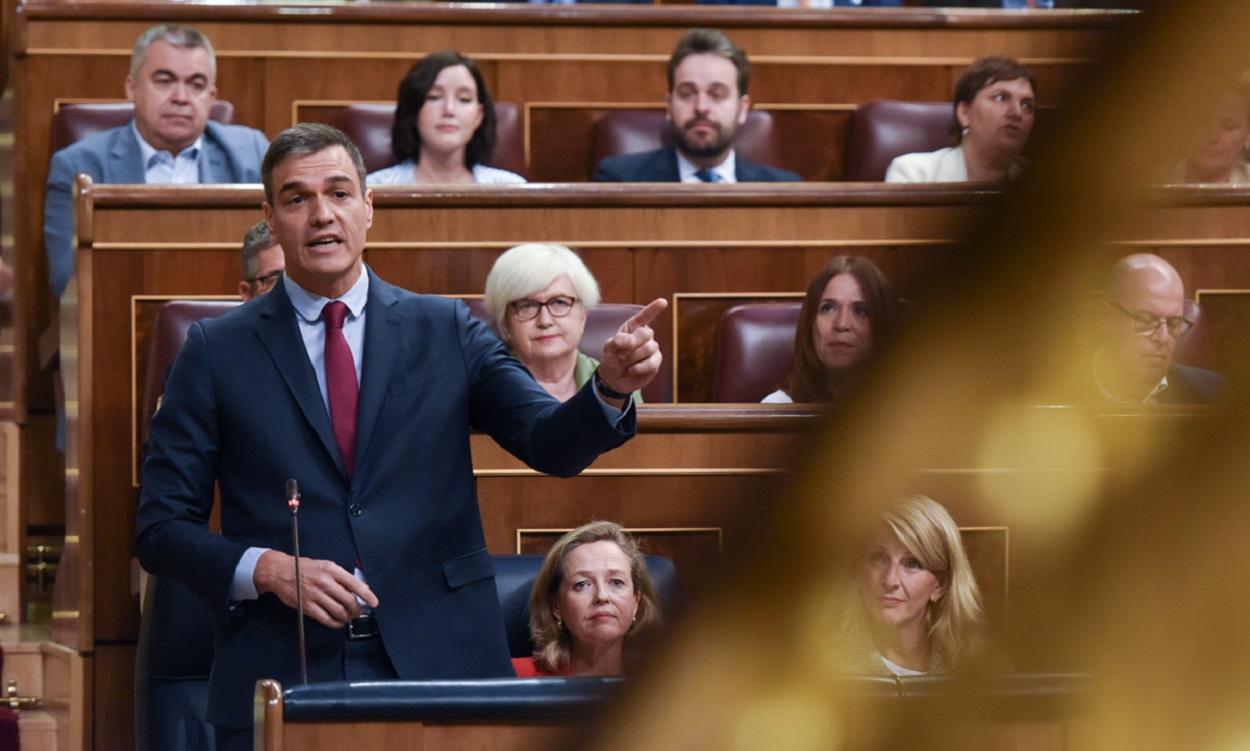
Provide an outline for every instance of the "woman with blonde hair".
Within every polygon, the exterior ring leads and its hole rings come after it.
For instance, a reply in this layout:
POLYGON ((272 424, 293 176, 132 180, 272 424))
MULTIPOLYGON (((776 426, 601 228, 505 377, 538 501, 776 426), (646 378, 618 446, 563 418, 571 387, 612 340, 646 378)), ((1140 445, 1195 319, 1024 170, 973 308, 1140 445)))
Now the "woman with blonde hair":
POLYGON ((840 668, 846 673, 902 676, 952 672, 981 651, 982 606, 980 593, 954 521, 943 506, 924 495, 904 499, 881 514, 856 565, 857 596, 851 598, 842 627, 840 668))
POLYGON ((530 629, 534 652, 533 657, 513 659, 514 669, 519 677, 620 675, 637 654, 636 644, 645 639, 661 622, 659 603, 643 556, 634 540, 613 522, 595 521, 564 534, 550 549, 535 580, 530 601, 530 629))

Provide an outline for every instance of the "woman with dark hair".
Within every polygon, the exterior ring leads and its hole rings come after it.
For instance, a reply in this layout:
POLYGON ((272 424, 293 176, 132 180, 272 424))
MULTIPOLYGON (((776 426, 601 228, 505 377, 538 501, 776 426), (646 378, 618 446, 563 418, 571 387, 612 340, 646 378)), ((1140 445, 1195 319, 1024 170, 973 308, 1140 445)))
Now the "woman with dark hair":
POLYGON ((532 657, 513 659, 514 670, 519 677, 619 675, 636 655, 636 642, 647 637, 661 622, 659 603, 643 556, 635 541, 613 522, 595 521, 564 534, 550 549, 535 580, 530 600, 530 629, 534 652, 532 657))
POLYGON ((867 258, 856 256, 837 256, 811 282, 805 296, 796 330, 794 361, 784 389, 773 392, 763 399, 763 403, 828 402, 842 398, 852 389, 870 358, 892 337, 898 318, 898 302, 892 285, 880 269, 867 258))
POLYGON ((1020 155, 1026 144, 1034 123, 1036 107, 1036 84, 1031 71, 1011 58, 988 57, 976 60, 964 73, 956 84, 953 102, 955 118, 954 146, 935 151, 906 154, 895 158, 887 169, 885 182, 1000 182, 1018 176, 1025 162, 1020 155))
POLYGON ((445 51, 429 55, 414 65, 400 83, 397 95, 397 108, 392 133, 392 148, 398 163, 368 175, 369 185, 427 183, 525 183, 524 178, 511 172, 487 166, 496 139, 496 118, 494 105, 479 69, 474 61, 454 51, 445 51))

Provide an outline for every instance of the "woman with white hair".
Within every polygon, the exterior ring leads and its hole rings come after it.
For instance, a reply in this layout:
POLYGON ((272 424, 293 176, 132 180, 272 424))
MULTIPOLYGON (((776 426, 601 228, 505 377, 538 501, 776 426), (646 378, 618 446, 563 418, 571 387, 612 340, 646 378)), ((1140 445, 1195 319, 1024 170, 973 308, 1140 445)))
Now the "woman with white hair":
MULTIPOLYGON (((579 351, 589 309, 598 305, 600 298, 599 286, 578 255, 567 247, 555 244, 529 243, 511 248, 497 259, 486 280, 484 300, 487 310, 496 319, 501 338, 541 385, 555 398, 565 402, 591 379, 599 364, 597 360, 579 351)), ((634 400, 641 403, 641 395, 635 392, 634 400)))
POLYGON ((857 597, 850 598, 841 630, 839 669, 846 673, 903 676, 953 672, 983 653, 980 635, 982 615, 981 596, 960 538, 959 529, 944 506, 923 495, 906 498, 883 512, 856 564, 857 597))

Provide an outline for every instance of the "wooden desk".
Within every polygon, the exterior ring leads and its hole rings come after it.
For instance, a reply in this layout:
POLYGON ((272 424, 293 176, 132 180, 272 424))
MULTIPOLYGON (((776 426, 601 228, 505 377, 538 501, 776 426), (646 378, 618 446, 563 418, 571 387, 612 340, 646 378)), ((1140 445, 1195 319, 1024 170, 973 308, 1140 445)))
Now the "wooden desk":
MULTIPOLYGON (((949 257, 963 218, 994 195, 976 187, 916 190, 898 186, 794 185, 762 191, 750 186, 724 186, 711 197, 697 186, 531 186, 523 191, 477 185, 454 191, 379 190, 367 261, 383 276, 402 285, 451 295, 479 291, 493 258, 516 241, 538 238, 567 242, 582 250, 610 300, 640 301, 688 290, 730 293, 801 289, 814 271, 836 252, 862 252, 878 261, 907 291, 920 292, 929 268, 949 257)), ((71 407, 66 502, 68 543, 56 590, 56 638, 92 656, 97 723, 126 717, 138 610, 129 583, 135 502, 135 326, 144 307, 159 299, 227 293, 236 281, 238 237, 258 217, 258 187, 168 188, 92 186, 81 195, 79 292, 65 307, 62 357, 71 407)), ((706 560, 709 550, 747 540, 758 515, 786 496, 777 476, 815 415, 801 407, 654 405, 640 409, 640 437, 575 479, 564 482, 528 472, 485 440, 473 441, 486 536, 492 553, 535 549, 548 533, 596 517, 616 519, 690 560, 706 560)), ((1110 258, 1130 247, 1158 248, 1177 261, 1189 285, 1250 288, 1250 267, 1243 262, 1250 192, 1197 190, 1166 194, 1116 231, 1122 239, 1095 251, 1110 258)), ((947 502, 963 525, 1003 530, 1003 520, 979 502, 976 458, 942 455, 914 484, 947 502)), ((1012 539, 1011 566, 1028 565, 1029 541, 1012 539)))
MULTIPOLYGON (((565 135, 599 105, 657 104, 665 93, 664 64, 676 39, 687 28, 712 25, 724 29, 753 59, 752 95, 758 104, 798 107, 795 116, 831 118, 830 133, 836 134, 850 108, 873 99, 946 100, 960 71, 974 58, 990 54, 1012 54, 1036 70, 1043 104, 1055 102, 1067 82, 1077 78, 1124 12, 1056 11, 1034 14, 905 9, 798 10, 769 8, 538 6, 487 7, 389 3, 269 5, 78 2, 35 2, 18 6, 12 71, 16 100, 21 103, 15 128, 15 241, 19 288, 30 291, 16 309, 17 411, 24 418, 29 403, 45 409, 51 405, 49 378, 40 375, 35 352, 50 311, 41 239, 43 190, 47 175, 51 119, 58 102, 120 97, 133 40, 149 25, 172 21, 196 24, 215 41, 220 95, 236 104, 236 120, 274 134, 316 110, 348 101, 393 100, 396 84, 415 59, 433 50, 455 48, 479 60, 493 96, 523 106, 535 149, 570 147, 565 135)), ((564 179, 555 164, 546 179, 564 179)))

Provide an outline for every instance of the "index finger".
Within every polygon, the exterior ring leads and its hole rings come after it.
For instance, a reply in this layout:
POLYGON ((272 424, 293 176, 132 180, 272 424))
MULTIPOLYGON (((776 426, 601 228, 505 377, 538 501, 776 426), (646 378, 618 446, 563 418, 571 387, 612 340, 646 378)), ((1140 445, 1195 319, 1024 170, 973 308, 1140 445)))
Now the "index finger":
POLYGON ((632 333, 639 328, 650 324, 667 306, 667 300, 664 298, 657 298, 646 305, 643 309, 626 321, 621 330, 626 333, 632 333))

